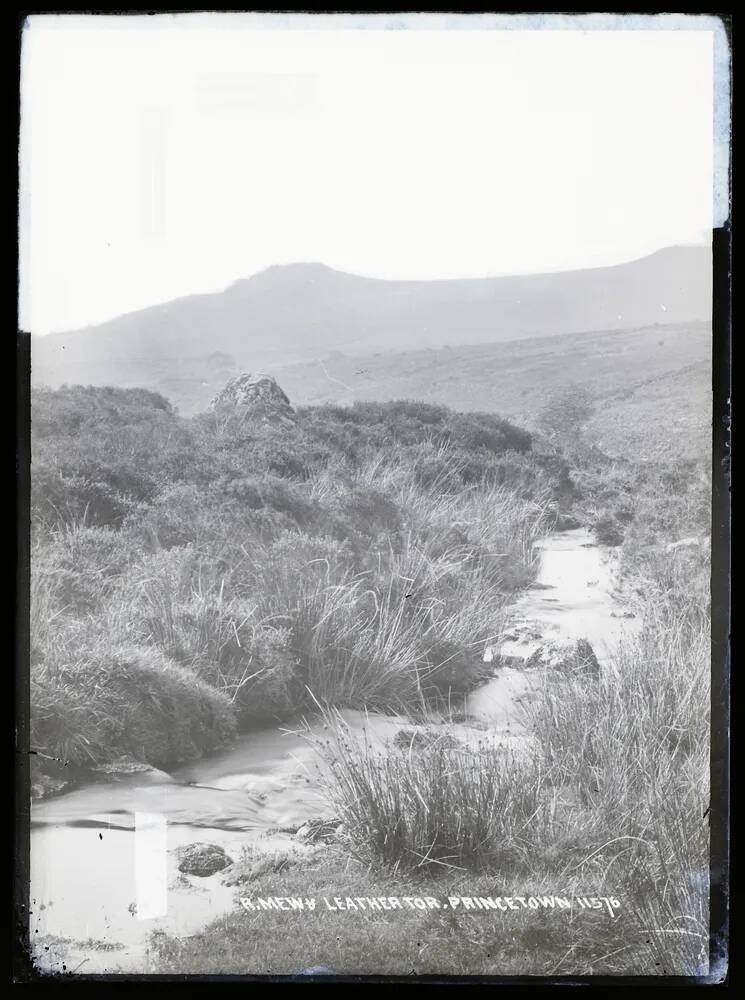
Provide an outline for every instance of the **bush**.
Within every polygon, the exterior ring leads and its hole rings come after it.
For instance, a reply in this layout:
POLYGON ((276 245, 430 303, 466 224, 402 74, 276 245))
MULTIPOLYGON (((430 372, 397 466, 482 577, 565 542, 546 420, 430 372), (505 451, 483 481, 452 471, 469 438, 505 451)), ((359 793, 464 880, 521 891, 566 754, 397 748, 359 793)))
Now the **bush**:
POLYGON ((605 515, 598 518, 595 522, 593 528, 595 536, 599 544, 613 547, 620 546, 623 542, 624 536, 623 526, 614 515, 605 515))
POLYGON ((531 446, 531 435, 493 414, 478 413, 460 414, 442 406, 406 401, 393 401, 386 403, 357 402, 350 409, 331 405, 298 409, 299 424, 305 436, 331 447, 336 454, 342 454, 349 463, 358 464, 373 452, 382 449, 404 449, 425 444, 450 445, 461 451, 475 451, 485 454, 501 454, 508 451, 527 452, 531 446))
POLYGON ((583 429, 595 410, 595 400, 587 388, 580 384, 572 384, 555 393, 546 403, 538 415, 537 422, 542 431, 551 439, 572 444, 578 442, 583 429))
POLYGON ((43 543, 37 540, 33 548, 31 569, 35 585, 51 587, 54 592, 54 612, 82 617, 99 609, 131 558, 131 553, 120 533, 106 528, 89 527, 83 524, 72 524, 53 532, 43 543))
POLYGON ((299 706, 305 704, 307 693, 300 687, 298 662, 292 648, 289 631, 265 626, 254 630, 249 643, 244 648, 243 656, 227 675, 223 669, 221 683, 229 694, 232 687, 231 702, 235 707, 240 721, 245 725, 285 719, 297 712, 299 706), (239 677, 236 668, 240 665, 242 669, 239 677))
POLYGON ((96 477, 92 479, 81 474, 35 464, 32 468, 31 483, 31 517, 35 526, 51 529, 82 522, 95 526, 119 527, 136 503, 107 482, 96 477))
POLYGON ((133 424, 149 423, 153 420, 172 418, 174 414, 171 404, 161 395, 145 389, 125 389, 108 386, 103 387, 75 385, 53 390, 42 388, 34 388, 32 397, 33 413, 33 432, 38 439, 77 435, 86 430, 96 430, 104 419, 109 424, 121 427, 133 424))
POLYGON ((177 760, 189 760, 227 744, 235 736, 235 720, 225 697, 184 668, 174 665, 151 648, 145 649, 133 647, 114 651, 107 683, 117 701, 121 700, 124 709, 119 728, 124 752, 159 767, 163 767, 177 760))
POLYGON ((126 755, 160 768, 203 755, 227 744, 235 734, 235 719, 227 699, 188 670, 176 665, 154 648, 112 645, 100 640, 85 649, 76 644, 61 650, 49 650, 32 665, 32 722, 31 741, 35 749, 78 765, 98 763, 126 755))
POLYGON ((153 499, 162 484, 189 476, 203 481, 212 477, 210 452, 200 455, 190 422, 179 419, 167 401, 154 393, 139 389, 129 390, 108 387, 74 386, 55 390, 34 390, 32 394, 32 474, 33 514, 52 524, 86 516, 88 523, 118 527, 134 505, 153 499))

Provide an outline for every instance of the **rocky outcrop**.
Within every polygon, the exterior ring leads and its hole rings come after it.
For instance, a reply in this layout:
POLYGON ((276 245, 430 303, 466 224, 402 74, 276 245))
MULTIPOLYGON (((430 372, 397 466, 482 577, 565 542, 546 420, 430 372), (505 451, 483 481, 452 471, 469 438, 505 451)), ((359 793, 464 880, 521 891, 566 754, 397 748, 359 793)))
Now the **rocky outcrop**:
POLYGON ((274 378, 263 373, 245 373, 231 379, 210 404, 209 409, 217 415, 236 416, 247 422, 271 426, 294 426, 296 416, 288 398, 274 378))
POLYGON ((218 845, 209 843, 194 843, 178 849, 178 870, 184 874, 202 877, 208 877, 226 868, 233 863, 232 859, 228 856, 223 848, 218 845))

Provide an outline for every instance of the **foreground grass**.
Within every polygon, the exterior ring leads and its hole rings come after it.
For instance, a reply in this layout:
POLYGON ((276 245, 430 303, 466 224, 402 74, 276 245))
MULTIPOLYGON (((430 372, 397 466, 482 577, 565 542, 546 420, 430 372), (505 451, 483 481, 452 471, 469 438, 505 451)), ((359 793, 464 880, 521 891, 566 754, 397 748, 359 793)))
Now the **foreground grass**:
POLYGON ((258 879, 240 892, 246 898, 288 897, 315 898, 317 908, 300 912, 270 910, 247 912, 242 906, 186 941, 158 934, 153 941, 153 971, 161 974, 296 975, 309 968, 323 966, 340 975, 560 976, 565 975, 670 975, 677 970, 661 961, 644 942, 649 939, 645 927, 619 894, 620 907, 611 915, 606 905, 586 908, 576 898, 603 896, 601 880, 570 875, 559 880, 550 874, 522 877, 500 873, 478 876, 447 872, 393 876, 358 864, 336 848, 329 848, 325 856, 305 866, 258 879), (365 897, 397 897, 402 903, 395 911, 329 910, 325 900, 365 897), (449 897, 510 897, 516 909, 443 908, 449 897), (560 895, 572 905, 535 909, 523 907, 516 899, 560 895), (407 906, 406 897, 435 898, 441 908, 421 910, 407 906))

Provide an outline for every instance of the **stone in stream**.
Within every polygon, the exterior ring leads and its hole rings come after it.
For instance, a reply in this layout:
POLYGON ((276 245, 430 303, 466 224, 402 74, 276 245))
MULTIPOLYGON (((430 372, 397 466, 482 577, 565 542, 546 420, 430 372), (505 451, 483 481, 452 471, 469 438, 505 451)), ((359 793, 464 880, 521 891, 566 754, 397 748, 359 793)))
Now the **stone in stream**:
POLYGON ((496 651, 494 647, 486 647, 483 657, 483 663, 492 664, 493 670, 506 667, 518 668, 524 665, 526 657, 517 655, 509 655, 496 651))
POLYGON ((529 620, 516 620, 498 636, 497 644, 486 646, 483 656, 483 662, 492 664, 493 668, 511 667, 518 668, 522 667, 532 652, 535 643, 544 641, 544 632, 529 620), (509 652, 503 651, 505 646, 512 647, 509 652))
MULTIPOLYGON (((500 638, 502 642, 531 642, 543 639, 543 633, 539 627, 534 623, 530 621, 518 621, 502 634, 500 638)), ((552 587, 550 589, 556 589, 552 587)))
POLYGON ((587 639, 581 638, 577 640, 552 640, 544 643, 531 655, 526 664, 527 667, 545 667, 565 673, 598 676, 600 672, 600 666, 593 648, 587 639))
POLYGON ((223 848, 218 845, 210 843, 194 843, 178 849, 177 854, 179 860, 178 870, 185 874, 201 877, 208 877, 226 868, 233 863, 232 859, 228 856, 223 848))

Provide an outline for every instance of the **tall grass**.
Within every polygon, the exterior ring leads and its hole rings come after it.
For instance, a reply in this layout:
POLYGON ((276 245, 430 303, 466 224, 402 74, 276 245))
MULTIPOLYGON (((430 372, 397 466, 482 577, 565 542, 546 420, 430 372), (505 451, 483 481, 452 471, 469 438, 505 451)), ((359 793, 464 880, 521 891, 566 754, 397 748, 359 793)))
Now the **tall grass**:
POLYGON ((446 496, 407 482, 401 469, 388 467, 382 461, 366 466, 346 485, 322 475, 312 484, 311 498, 330 507, 337 494, 365 487, 371 481, 405 513, 407 529, 395 538, 383 536, 361 560, 333 539, 286 531, 273 539, 244 538, 221 578, 193 550, 160 555, 161 569, 144 578, 138 569, 129 600, 137 604, 143 641, 156 643, 170 655, 205 674, 211 663, 221 667, 208 676, 220 687, 246 683, 250 695, 252 674, 246 670, 259 637, 269 629, 282 631, 298 682, 299 701, 291 708, 302 708, 309 689, 320 701, 353 707, 381 708, 419 704, 438 693, 465 690, 480 676, 482 646, 500 630, 505 603, 518 581, 530 579, 535 568, 532 544, 550 517, 548 503, 528 503, 497 487, 463 488, 446 496))
POLYGON ((359 859, 388 865, 395 869, 438 869, 464 870, 513 866, 522 842, 538 813, 542 779, 538 771, 528 771, 485 738, 475 746, 465 745, 446 732, 431 733, 423 747, 413 740, 407 745, 376 747, 363 735, 354 734, 337 712, 325 711, 330 738, 319 747, 330 768, 329 791, 359 859))

